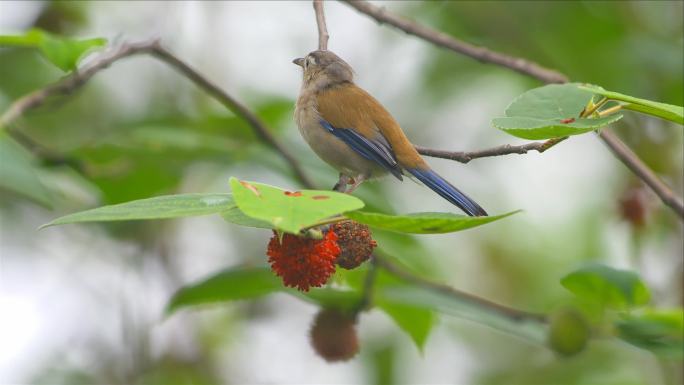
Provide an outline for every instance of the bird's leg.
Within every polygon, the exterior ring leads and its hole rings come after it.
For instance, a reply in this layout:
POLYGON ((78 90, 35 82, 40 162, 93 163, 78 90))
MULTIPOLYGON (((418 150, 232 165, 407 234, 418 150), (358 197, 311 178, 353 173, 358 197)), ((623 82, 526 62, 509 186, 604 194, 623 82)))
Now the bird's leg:
POLYGON ((338 182, 337 182, 333 188, 333 191, 342 192, 342 193, 346 192, 348 183, 349 183, 350 179, 350 177, 342 173, 340 173, 338 182))
POLYGON ((351 179, 351 183, 350 187, 346 190, 346 193, 350 194, 364 182, 367 178, 367 177, 363 175, 359 175, 351 179))

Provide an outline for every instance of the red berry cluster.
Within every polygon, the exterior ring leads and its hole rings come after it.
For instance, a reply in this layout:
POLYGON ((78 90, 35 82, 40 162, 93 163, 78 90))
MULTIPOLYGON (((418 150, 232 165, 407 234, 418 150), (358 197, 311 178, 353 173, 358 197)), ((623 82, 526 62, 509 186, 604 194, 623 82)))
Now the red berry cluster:
POLYGON ((301 237, 286 233, 280 240, 277 234, 272 237, 268 245, 267 253, 272 270, 283 279, 285 286, 296 287, 301 291, 307 292, 310 287, 319 287, 326 283, 328 279, 335 271, 334 263, 341 250, 336 241, 338 236, 330 230, 322 240, 301 237))
POLYGON ((315 239, 289 234, 283 235, 281 240, 275 232, 268 245, 267 255, 273 271, 282 278, 285 286, 296 287, 301 291, 307 292, 310 287, 319 287, 325 284, 334 273, 336 264, 346 269, 352 269, 369 259, 376 245, 367 226, 351 221, 335 223, 326 231, 323 239, 315 239))

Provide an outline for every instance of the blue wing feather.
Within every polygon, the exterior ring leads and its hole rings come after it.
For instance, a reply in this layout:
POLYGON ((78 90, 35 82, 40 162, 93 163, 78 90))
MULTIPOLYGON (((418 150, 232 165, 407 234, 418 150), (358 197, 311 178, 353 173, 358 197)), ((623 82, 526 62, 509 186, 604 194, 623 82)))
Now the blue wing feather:
POLYGON ((475 202, 432 170, 426 170, 414 168, 412 169, 406 169, 425 185, 450 202, 460 208, 470 216, 487 216, 486 211, 475 202))
POLYGON ((356 152, 365 158, 379 164, 398 179, 403 180, 402 175, 403 175, 401 167, 399 166, 391 149, 386 143, 386 141, 377 141, 371 140, 361 135, 350 129, 337 128, 322 118, 319 123, 328 131, 344 142, 356 152))

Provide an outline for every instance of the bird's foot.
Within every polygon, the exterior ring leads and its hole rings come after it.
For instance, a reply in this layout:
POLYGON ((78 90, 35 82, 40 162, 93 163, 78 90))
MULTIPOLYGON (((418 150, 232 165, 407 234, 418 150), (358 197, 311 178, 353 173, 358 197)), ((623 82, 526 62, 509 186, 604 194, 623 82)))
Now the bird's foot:
POLYGON ((358 176, 358 177, 349 179, 349 183, 350 187, 347 188, 346 193, 350 194, 363 183, 366 179, 363 175, 358 176))
POLYGON ((342 174, 339 175, 339 179, 338 181, 333 188, 333 191, 341 192, 343 193, 347 192, 347 185, 351 183, 349 182, 354 180, 353 179, 346 175, 342 174))

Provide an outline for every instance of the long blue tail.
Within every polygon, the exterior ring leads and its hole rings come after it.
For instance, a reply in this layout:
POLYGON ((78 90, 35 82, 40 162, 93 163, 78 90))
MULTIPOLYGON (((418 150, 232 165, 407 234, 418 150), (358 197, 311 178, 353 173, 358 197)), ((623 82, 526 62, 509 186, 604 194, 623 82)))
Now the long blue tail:
POLYGON ((418 179, 425 185, 450 202, 460 208, 470 216, 488 216, 487 212, 471 199, 432 170, 423 170, 415 168, 406 170, 418 179))

